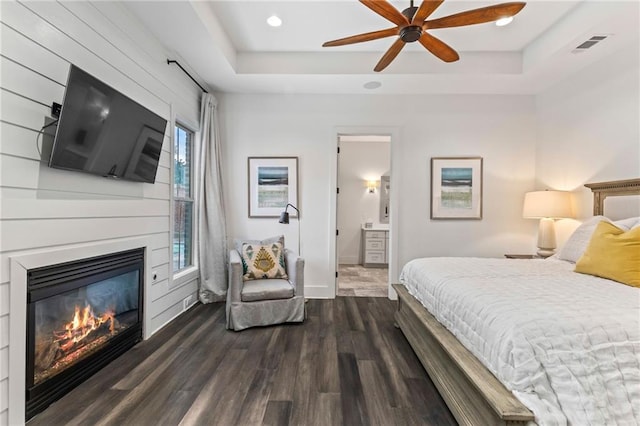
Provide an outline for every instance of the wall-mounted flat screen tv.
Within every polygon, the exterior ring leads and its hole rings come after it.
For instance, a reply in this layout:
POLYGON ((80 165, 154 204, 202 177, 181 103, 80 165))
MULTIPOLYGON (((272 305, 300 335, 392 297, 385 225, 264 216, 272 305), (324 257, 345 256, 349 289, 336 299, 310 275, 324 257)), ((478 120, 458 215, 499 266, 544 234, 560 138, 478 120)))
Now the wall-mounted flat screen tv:
POLYGON ((119 178, 133 181, 154 183, 161 152, 167 121, 121 93, 75 66, 71 65, 62 108, 57 127, 49 164, 50 167, 84 172, 112 178, 119 178))

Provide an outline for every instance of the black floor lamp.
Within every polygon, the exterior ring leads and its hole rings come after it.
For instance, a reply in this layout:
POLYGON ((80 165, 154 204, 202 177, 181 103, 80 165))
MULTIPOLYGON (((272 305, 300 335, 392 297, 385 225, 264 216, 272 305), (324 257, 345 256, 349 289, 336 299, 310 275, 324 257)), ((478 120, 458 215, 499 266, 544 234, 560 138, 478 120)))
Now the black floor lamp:
POLYGON ((284 211, 280 214, 279 223, 284 224, 289 224, 289 218, 288 207, 292 207, 298 214, 297 218, 298 220, 298 249, 299 253, 297 253, 301 256, 302 255, 301 251, 300 238, 300 212, 298 208, 297 208, 293 205, 289 203, 288 203, 284 211))

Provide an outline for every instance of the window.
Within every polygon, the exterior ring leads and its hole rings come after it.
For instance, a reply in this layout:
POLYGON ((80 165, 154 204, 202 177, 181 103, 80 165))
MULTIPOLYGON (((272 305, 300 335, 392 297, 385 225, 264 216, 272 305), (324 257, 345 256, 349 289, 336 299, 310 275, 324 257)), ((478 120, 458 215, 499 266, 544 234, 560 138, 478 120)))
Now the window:
POLYGON ((173 186, 174 206, 173 259, 173 267, 174 273, 180 271, 193 265, 192 255, 193 251, 193 231, 194 207, 192 177, 193 173, 193 148, 194 132, 176 124, 175 129, 174 160, 174 182, 173 186))

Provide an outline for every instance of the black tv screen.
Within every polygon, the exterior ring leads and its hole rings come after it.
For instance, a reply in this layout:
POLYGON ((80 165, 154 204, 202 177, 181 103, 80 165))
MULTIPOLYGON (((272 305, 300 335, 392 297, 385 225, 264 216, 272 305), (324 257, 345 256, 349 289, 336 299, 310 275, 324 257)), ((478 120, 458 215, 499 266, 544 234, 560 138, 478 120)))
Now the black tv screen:
POLYGON ((154 183, 162 147, 167 121, 161 117, 75 66, 71 65, 67 86, 49 163, 50 167, 84 172, 112 178, 118 178, 141 182, 154 183))

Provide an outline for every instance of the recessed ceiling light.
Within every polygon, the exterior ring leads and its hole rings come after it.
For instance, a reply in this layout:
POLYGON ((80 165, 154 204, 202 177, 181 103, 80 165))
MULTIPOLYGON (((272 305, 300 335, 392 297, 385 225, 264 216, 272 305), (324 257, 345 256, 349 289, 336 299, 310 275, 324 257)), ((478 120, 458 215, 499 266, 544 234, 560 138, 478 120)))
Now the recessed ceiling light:
POLYGON ((273 27, 278 27, 282 25, 282 21, 278 16, 274 15, 271 15, 267 20, 268 25, 272 26, 273 27))
POLYGON ((496 26, 505 26, 509 24, 513 21, 513 16, 509 16, 511 17, 506 17, 499 19, 496 21, 495 22, 496 26))
POLYGON ((381 87, 382 83, 378 81, 370 81, 366 83, 362 86, 366 89, 370 89, 371 90, 381 87))

